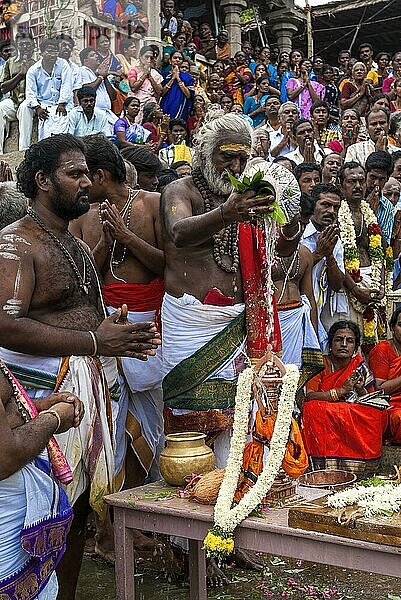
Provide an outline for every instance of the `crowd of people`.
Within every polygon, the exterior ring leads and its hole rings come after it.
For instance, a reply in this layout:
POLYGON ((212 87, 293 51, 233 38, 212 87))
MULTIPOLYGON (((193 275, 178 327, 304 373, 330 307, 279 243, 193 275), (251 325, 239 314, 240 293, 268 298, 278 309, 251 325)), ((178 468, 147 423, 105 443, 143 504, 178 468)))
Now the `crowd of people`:
MULTIPOLYGON (((384 443, 401 444, 401 309, 397 308, 397 290, 401 288, 401 52, 374 55, 370 43, 361 44, 354 59, 348 51, 339 52, 337 65, 327 65, 321 56, 306 59, 300 50, 280 54, 273 64, 269 47, 255 49, 247 40, 233 57, 225 29, 214 38, 210 25, 185 21, 171 0, 165 0, 161 24, 162 49, 127 38, 113 54, 106 34, 79 53, 80 65, 73 61, 74 40, 66 35, 43 40, 37 62, 32 36, 22 33, 0 47, 3 62, 0 80, 0 151, 3 147, 12 121, 19 121, 19 148, 26 152, 15 176, 5 162, 0 162, 0 397, 0 442, 10 450, 0 456, 0 597, 73 599, 85 544, 85 524, 90 510, 95 514, 97 552, 109 559, 113 554, 112 521, 103 499, 108 493, 159 479, 158 461, 166 432, 203 431, 214 450, 217 468, 225 468, 230 445, 237 376, 249 359, 260 359, 271 346, 286 364, 297 364, 301 374, 295 409, 311 468, 344 468, 362 477, 377 470, 384 443), (262 173, 286 215, 286 223, 278 229, 271 275, 274 290, 273 315, 266 313, 266 247, 273 242, 263 238, 263 218, 272 212, 272 192, 235 191, 229 177, 262 173), (377 391, 389 398, 388 405, 379 402, 377 391), (32 144, 32 133, 37 124, 38 142, 32 144)), ((136 531, 133 542, 138 549, 153 549, 159 542, 136 531)), ((218 584, 225 580, 216 564, 210 578, 218 584)))

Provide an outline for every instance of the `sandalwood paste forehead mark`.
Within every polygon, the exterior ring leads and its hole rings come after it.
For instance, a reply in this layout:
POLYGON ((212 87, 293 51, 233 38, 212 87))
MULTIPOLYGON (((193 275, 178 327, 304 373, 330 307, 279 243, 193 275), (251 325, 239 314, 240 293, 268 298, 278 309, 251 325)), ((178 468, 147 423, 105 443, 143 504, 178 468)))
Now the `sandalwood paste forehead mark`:
POLYGON ((220 152, 244 152, 248 154, 252 153, 251 152, 251 147, 243 144, 233 143, 227 143, 218 147, 220 152))

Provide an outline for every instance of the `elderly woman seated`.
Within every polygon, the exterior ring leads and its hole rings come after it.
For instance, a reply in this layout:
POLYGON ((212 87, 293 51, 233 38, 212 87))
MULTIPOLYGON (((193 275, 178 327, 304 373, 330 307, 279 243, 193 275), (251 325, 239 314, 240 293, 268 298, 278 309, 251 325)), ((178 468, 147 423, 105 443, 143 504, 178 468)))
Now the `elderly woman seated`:
POLYGON ((328 333, 329 354, 324 358, 325 369, 307 383, 306 401, 303 408, 302 427, 304 443, 314 469, 343 469, 351 471, 360 476, 374 472, 381 456, 382 436, 387 423, 386 411, 382 412, 375 408, 354 402, 358 397, 373 392, 375 388, 373 376, 361 355, 357 352, 360 342, 360 332, 358 327, 353 321, 340 321, 332 325, 328 333))
POLYGON ((391 407, 388 411, 388 427, 385 433, 385 439, 390 442, 401 444, 401 308, 399 308, 393 313, 389 324, 392 331, 392 339, 388 341, 380 341, 371 351, 369 357, 369 364, 375 378, 377 387, 382 390, 391 397, 390 401, 391 407))

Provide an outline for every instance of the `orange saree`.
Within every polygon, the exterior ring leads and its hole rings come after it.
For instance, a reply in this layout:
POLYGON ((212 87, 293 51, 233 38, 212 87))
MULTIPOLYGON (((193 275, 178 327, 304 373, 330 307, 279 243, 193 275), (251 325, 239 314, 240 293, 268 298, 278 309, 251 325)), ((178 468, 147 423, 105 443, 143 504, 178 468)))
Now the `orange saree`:
MULTIPOLYGON (((332 402, 317 400, 311 400, 304 403, 302 419, 302 432, 305 445, 308 455, 313 459, 334 459, 334 461, 350 461, 352 470, 359 470, 352 467, 352 463, 359 462, 377 461, 381 457, 382 438, 387 422, 386 410, 382 412, 375 408, 341 401, 337 402, 332 402)), ((365 373, 365 387, 369 393, 374 391, 374 381, 363 360, 359 354, 352 358, 349 364, 346 368, 332 372, 327 358, 325 358, 325 369, 306 384, 307 391, 325 391, 341 387, 346 380, 358 367, 365 373)))
MULTIPOLYGON (((369 356, 369 365, 376 379, 391 380, 401 376, 401 357, 397 355, 392 345, 387 341, 381 341, 373 348, 369 356)), ((392 394, 390 401, 392 407, 387 411, 388 415, 388 427, 384 436, 387 441, 401 444, 401 386, 396 392, 392 394)))

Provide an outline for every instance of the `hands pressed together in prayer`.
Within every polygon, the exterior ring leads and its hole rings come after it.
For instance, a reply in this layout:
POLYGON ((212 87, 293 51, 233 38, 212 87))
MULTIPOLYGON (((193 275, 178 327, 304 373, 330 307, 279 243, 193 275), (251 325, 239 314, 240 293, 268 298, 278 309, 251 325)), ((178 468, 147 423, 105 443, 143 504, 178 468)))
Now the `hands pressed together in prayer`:
POLYGON ((324 258, 322 257, 328 258, 333 255, 334 248, 339 238, 339 228, 337 224, 333 224, 326 227, 320 234, 317 242, 317 246, 316 253, 319 257, 324 258))
POLYGON ((119 356, 136 358, 140 360, 146 361, 148 357, 156 354, 157 347, 161 345, 161 338, 153 322, 142 322, 132 323, 128 321, 128 310, 127 305, 123 304, 117 311, 104 320, 99 326, 96 331, 96 336, 98 344, 98 354, 105 356, 119 356))
POLYGON ((69 430, 71 427, 78 428, 84 415, 84 405, 76 395, 69 392, 61 392, 59 393, 54 393, 43 399, 35 401, 35 403, 39 413, 50 410, 56 412, 60 419, 60 425, 57 430, 57 433, 62 433, 69 430))

